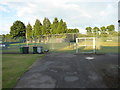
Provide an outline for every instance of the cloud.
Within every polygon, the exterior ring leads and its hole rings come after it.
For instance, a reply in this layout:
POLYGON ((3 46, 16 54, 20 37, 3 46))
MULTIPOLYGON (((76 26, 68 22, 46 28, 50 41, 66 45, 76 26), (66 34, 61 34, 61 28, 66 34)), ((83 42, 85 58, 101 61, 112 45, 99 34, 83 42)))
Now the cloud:
POLYGON ((0 11, 6 12, 10 12, 8 9, 2 6, 0 6, 0 11))
MULTIPOLYGON (((67 22, 68 27, 76 27, 84 29, 87 26, 91 26, 93 27, 97 25, 98 26, 106 25, 111 24, 117 24, 116 20, 118 16, 117 15, 117 4, 118 0, 33 0, 16 0, 1 0, 0 3, 0 10, 4 12, 5 14, 4 14, 6 17, 3 17, 3 18, 7 25, 8 21, 10 23, 14 23, 13 22, 13 18, 18 19, 22 21, 26 24, 29 22, 33 25, 36 19, 40 19, 41 23, 43 21, 44 17, 48 17, 51 21, 51 23, 54 18, 54 17, 58 17, 58 19, 62 19, 67 22), (12 18, 12 20, 9 20, 9 21, 4 18, 8 17, 11 18, 12 18), (8 16, 6 14, 7 12, 8 16), (14 15, 13 13, 14 11, 14 15)), ((1 29, 4 28, 5 32, 6 31, 4 27, 7 27, 3 25, 1 29)))

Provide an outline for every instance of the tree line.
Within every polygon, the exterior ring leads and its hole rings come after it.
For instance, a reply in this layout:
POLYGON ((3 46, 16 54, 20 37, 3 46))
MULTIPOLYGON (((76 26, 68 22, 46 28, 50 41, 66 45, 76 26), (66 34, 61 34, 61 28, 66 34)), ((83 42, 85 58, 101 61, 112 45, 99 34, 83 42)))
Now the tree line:
MULTIPOLYGON (((13 24, 10 28, 10 33, 5 35, 3 34, 4 35, 0 35, 1 36, 7 40, 7 39, 14 38, 27 39, 42 38, 40 37, 53 34, 57 34, 72 33, 79 33, 79 29, 75 28, 76 29, 69 29, 67 26, 66 22, 63 21, 63 19, 58 20, 58 19, 56 16, 54 19, 52 23, 51 23, 49 19, 45 17, 42 23, 40 23, 42 22, 38 19, 37 18, 33 26, 29 23, 26 25, 21 21, 19 20, 15 21, 13 24)), ((85 28, 86 32, 86 34, 80 34, 81 37, 85 36, 83 37, 99 36, 103 37, 112 36, 118 36, 120 33, 120 32, 115 31, 115 26, 113 25, 107 25, 109 26, 95 27, 87 27, 85 28)))
POLYGON ((106 26, 99 27, 101 28, 95 27, 91 28, 93 27, 86 27, 87 35, 100 36, 105 36, 112 35, 116 35, 116 37, 118 33, 115 31, 115 26, 114 25, 110 25, 108 26, 104 27, 106 26))
POLYGON ((51 23, 49 19, 45 17, 43 21, 43 23, 41 23, 39 19, 36 19, 35 24, 32 26, 29 22, 27 26, 25 26, 25 24, 23 22, 19 21, 18 20, 14 22, 10 29, 10 34, 13 38, 18 37, 26 37, 27 39, 34 38, 39 38, 44 35, 56 34, 71 33, 78 33, 79 31, 77 28, 73 29, 68 29, 67 26, 66 22, 64 22, 61 18, 60 21, 56 18, 53 19, 55 20, 51 23))

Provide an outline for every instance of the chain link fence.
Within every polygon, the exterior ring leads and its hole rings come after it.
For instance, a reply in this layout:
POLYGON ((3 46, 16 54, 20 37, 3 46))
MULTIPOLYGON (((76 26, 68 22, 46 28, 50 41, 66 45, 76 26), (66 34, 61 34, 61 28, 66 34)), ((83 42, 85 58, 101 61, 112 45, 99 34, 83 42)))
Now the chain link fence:
MULTIPOLYGON (((43 48, 43 50, 49 50, 49 52, 61 52, 72 53, 76 53, 76 38, 84 37, 86 37, 81 34, 76 33, 74 34, 62 34, 46 35, 45 37, 45 35, 38 38, 30 39, 13 39, 1 40, 1 47, 2 53, 20 53, 20 47, 27 46, 29 47, 29 53, 33 53, 33 47, 36 46, 42 46, 43 48)), ((119 44, 118 39, 120 37, 96 37, 96 53, 118 53, 119 44)), ((81 52, 84 51, 88 51, 84 48, 79 47, 81 52)))

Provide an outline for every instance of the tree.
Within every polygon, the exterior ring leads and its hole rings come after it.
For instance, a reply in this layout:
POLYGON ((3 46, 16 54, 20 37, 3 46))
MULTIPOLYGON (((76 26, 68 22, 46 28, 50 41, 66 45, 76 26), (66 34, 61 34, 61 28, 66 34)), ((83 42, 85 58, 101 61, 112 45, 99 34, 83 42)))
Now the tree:
POLYGON ((11 40, 11 35, 10 34, 6 34, 5 36, 6 42, 10 42, 11 40))
POLYGON ((88 35, 92 34, 92 28, 90 27, 86 27, 87 33, 88 35))
POLYGON ((51 30, 51 23, 49 19, 48 18, 44 18, 43 22, 43 26, 42 31, 44 35, 50 34, 51 30))
POLYGON ((103 26, 99 28, 101 29, 100 30, 101 34, 106 34, 106 28, 107 27, 103 26))
POLYGON ((107 25, 107 30, 109 34, 112 34, 115 30, 115 26, 113 25, 109 25, 108 27, 107 25))
POLYGON ((1 37, 3 42, 7 41, 6 40, 5 34, 2 34, 1 37))
POLYGON ((66 33, 67 31, 67 26, 65 21, 64 23, 62 19, 61 19, 58 25, 56 32, 57 34, 66 33))
POLYGON ((39 38, 40 36, 41 34, 42 36, 42 24, 41 23, 37 18, 35 24, 33 27, 33 36, 39 38))
POLYGON ((55 18, 54 19, 53 24, 51 26, 51 34, 57 34, 56 29, 57 31, 59 21, 58 21, 57 17, 55 18))
POLYGON ((76 28, 74 29, 67 29, 67 33, 78 33, 79 31, 80 30, 76 28))
POLYGON ((13 38, 18 37, 25 37, 26 29, 26 28, 23 22, 17 20, 17 22, 16 20, 10 28, 10 34, 13 38))
POLYGON ((56 33, 59 34, 63 32, 63 26, 62 28, 63 22, 62 18, 59 23, 57 28, 56 33))
POLYGON ((67 31, 67 26, 66 22, 63 22, 63 33, 66 33, 67 31))
POLYGON ((99 34, 100 29, 98 27, 94 27, 93 30, 94 35, 96 36, 100 35, 99 34))
POLYGON ((26 28, 26 37, 27 39, 31 39, 32 37, 32 27, 29 22, 26 28))
POLYGON ((79 29, 76 28, 74 29, 75 33, 79 33, 79 29))

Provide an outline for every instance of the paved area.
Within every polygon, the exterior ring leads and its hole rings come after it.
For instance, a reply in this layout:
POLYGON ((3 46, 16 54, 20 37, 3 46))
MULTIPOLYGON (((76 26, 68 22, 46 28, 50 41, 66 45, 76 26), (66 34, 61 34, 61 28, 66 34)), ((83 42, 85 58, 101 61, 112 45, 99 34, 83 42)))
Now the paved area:
MULTIPOLYGON (((17 83, 15 87, 16 88, 107 88, 102 76, 101 70, 109 68, 113 65, 113 66, 117 65, 118 59, 117 55, 80 55, 61 53, 51 53, 49 54, 48 54, 44 57, 33 64, 29 71, 26 72, 20 79, 17 83)), ((116 74, 117 76, 117 69, 115 69, 116 74)))

